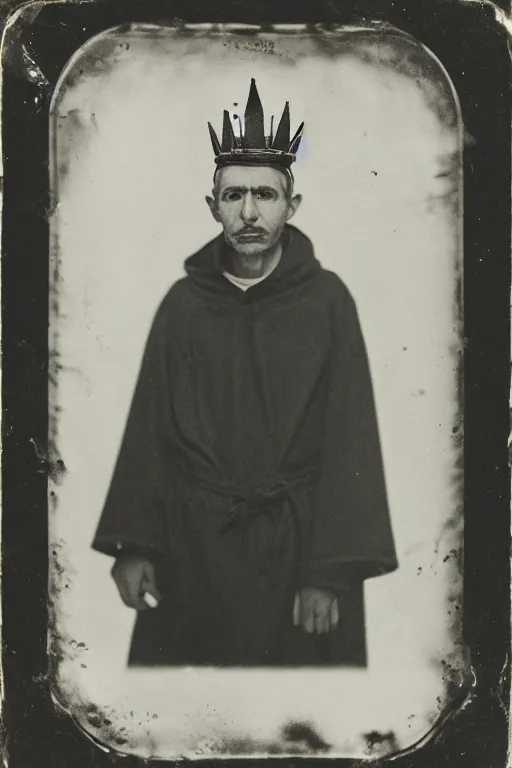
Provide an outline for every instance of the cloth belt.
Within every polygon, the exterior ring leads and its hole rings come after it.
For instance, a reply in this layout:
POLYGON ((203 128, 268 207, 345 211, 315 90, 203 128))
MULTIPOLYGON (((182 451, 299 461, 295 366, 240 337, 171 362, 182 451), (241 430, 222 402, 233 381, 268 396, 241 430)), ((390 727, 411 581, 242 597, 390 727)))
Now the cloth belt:
MULTIPOLYGON (((294 564, 295 572, 294 583, 299 580, 302 568, 303 546, 304 548, 302 526, 298 511, 293 504, 287 503, 290 493, 297 489, 311 487, 319 473, 311 470, 286 477, 272 477, 264 479, 255 485, 245 487, 224 485, 211 479, 186 470, 181 470, 191 484, 230 500, 231 504, 226 516, 219 523, 218 530, 222 532, 232 529, 238 530, 244 539, 248 532, 252 521, 262 515, 269 515, 278 511, 290 515, 294 533, 294 564)), ((272 572, 266 573, 267 569, 264 562, 260 567, 261 572, 272 578, 272 572)), ((289 600, 293 600, 292 593, 289 600)))
MULTIPOLYGON (((182 468, 183 473, 191 483, 212 493, 231 500, 231 505, 226 517, 220 522, 219 530, 240 526, 245 529, 255 517, 277 510, 288 498, 291 492, 300 488, 306 488, 313 485, 314 480, 318 478, 318 473, 310 470, 287 477, 272 477, 264 479, 252 486, 246 486, 226 485, 182 468)), ((295 525, 299 524, 296 510, 291 510, 295 525)))

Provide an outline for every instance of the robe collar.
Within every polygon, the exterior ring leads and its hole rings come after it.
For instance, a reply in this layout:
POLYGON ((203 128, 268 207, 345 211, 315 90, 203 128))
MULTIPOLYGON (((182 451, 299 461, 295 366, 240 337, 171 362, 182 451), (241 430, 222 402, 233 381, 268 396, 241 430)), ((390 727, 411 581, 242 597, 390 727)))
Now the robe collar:
POLYGON ((240 299, 247 297, 257 298, 281 292, 308 280, 322 269, 314 254, 313 245, 307 236, 292 225, 285 225, 282 241, 283 248, 281 258, 275 269, 263 280, 243 292, 224 277, 227 266, 227 245, 222 233, 185 261, 185 269, 189 278, 201 289, 216 294, 221 294, 240 299))

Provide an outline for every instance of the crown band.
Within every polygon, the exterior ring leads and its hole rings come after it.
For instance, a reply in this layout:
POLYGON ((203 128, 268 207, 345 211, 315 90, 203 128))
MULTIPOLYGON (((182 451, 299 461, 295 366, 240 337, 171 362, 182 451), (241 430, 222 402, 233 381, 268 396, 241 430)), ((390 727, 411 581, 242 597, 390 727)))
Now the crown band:
POLYGON ((277 165, 285 169, 289 168, 295 160, 297 156, 287 153, 277 153, 268 151, 254 152, 239 150, 231 153, 221 153, 215 157, 214 163, 219 167, 225 167, 229 165, 246 165, 250 166, 259 165, 277 165))

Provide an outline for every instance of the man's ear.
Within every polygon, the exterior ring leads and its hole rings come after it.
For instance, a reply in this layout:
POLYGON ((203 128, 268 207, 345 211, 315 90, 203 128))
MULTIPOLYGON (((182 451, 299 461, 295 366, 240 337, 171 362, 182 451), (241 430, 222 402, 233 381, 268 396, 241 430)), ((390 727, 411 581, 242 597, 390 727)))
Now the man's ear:
POLYGON ((287 222, 294 216, 298 209, 302 201, 302 195, 296 193, 290 200, 289 204, 289 208, 287 216, 287 222))
POLYGON ((208 206, 212 215, 216 222, 220 222, 220 218, 219 216, 217 204, 215 198, 210 196, 206 196, 205 199, 208 206))

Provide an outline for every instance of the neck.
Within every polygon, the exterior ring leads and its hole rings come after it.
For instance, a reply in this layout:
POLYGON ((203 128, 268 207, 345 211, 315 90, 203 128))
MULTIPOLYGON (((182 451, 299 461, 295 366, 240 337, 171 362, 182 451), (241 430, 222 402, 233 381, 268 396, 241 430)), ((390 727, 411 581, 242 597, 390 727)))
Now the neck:
POLYGON ((280 258, 282 251, 282 245, 279 240, 272 248, 258 255, 245 255, 238 253, 233 253, 231 257, 232 270, 235 275, 242 278, 255 278, 262 277, 266 272, 270 263, 276 258, 280 258))

